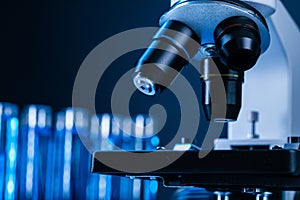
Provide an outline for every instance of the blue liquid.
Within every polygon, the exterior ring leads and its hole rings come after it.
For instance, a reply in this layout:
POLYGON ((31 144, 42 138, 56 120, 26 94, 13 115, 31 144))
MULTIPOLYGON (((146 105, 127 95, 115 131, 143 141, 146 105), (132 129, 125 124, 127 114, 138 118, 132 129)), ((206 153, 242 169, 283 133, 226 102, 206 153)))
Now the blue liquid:
POLYGON ((7 130, 6 135, 7 133, 6 148, 6 160, 5 179, 5 183, 4 188, 5 186, 5 196, 4 194, 5 199, 14 199, 16 196, 16 192, 17 184, 16 180, 17 162, 18 142, 18 131, 19 123, 17 118, 12 118, 7 120, 7 130))
MULTIPOLYGON (((59 114, 58 121, 61 120, 61 122, 56 122, 62 124, 62 127, 57 128, 52 143, 53 149, 51 157, 52 161, 52 164, 50 172, 52 179, 49 189, 49 193, 46 197, 50 199, 86 199, 86 193, 87 181, 89 173, 90 154, 84 146, 78 134, 77 129, 79 127, 75 127, 76 120, 74 117, 76 112, 82 112, 80 111, 75 111, 68 109, 64 112, 59 114)), ((81 131, 87 133, 84 127, 81 131)))
POLYGON ((16 199, 17 181, 17 166, 18 144, 19 124, 18 115, 18 111, 17 106, 7 103, 0 103, 0 199, 16 199))
POLYGON ((73 133, 69 131, 64 131, 60 132, 57 132, 54 139, 54 146, 55 146, 53 154, 54 165, 52 170, 53 176, 52 187, 51 197, 55 199, 85 199, 86 191, 85 193, 85 188, 87 184, 87 177, 89 173, 89 161, 90 156, 88 152, 83 145, 77 133, 73 133))
POLYGON ((22 118, 22 122, 19 143, 20 148, 19 151, 19 160, 18 169, 20 174, 19 177, 19 192, 18 194, 20 199, 41 199, 45 198, 46 191, 51 177, 47 175, 49 175, 49 155, 52 150, 50 145, 52 136, 51 125, 47 121, 47 120, 51 121, 51 117, 52 117, 50 108, 46 106, 40 106, 30 105, 23 114, 22 118))

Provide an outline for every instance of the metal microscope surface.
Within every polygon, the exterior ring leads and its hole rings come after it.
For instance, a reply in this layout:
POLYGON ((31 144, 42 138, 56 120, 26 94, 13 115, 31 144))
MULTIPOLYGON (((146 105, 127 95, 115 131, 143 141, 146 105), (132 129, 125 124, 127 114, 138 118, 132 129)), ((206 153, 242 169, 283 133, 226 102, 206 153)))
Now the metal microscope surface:
POLYGON ((232 0, 184 0, 178 2, 167 12, 161 17, 160 21, 160 25, 164 24, 166 21, 173 20, 179 21, 183 23, 192 28, 201 39, 201 45, 206 44, 214 44, 214 31, 217 26, 225 19, 236 16, 243 16, 248 18, 252 20, 257 24, 262 42, 261 45, 261 49, 262 53, 266 51, 269 46, 270 42, 270 37, 268 27, 266 22, 264 18, 257 10, 245 3, 240 1, 232 0))

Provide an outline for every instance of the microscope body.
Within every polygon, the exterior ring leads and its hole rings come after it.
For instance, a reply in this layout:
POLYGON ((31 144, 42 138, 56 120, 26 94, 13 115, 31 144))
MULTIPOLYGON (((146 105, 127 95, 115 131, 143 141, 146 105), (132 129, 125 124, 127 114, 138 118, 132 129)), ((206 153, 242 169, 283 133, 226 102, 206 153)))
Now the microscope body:
MULTIPOLYGON (((254 68, 245 73, 245 83, 241 101, 242 107, 237 122, 229 123, 229 139, 247 139, 246 135, 250 132, 250 126, 247 122, 247 117, 252 110, 256 110, 260 112, 261 116, 259 127, 261 138, 266 139, 279 139, 286 141, 287 137, 300 137, 300 126, 298 122, 300 119, 300 96, 297 88, 300 83, 299 72, 300 59, 298 57, 296 52, 299 52, 300 38, 299 28, 294 21, 281 1, 273 0, 245 0, 243 1, 257 10, 263 15, 267 22, 271 36, 270 47, 258 61, 254 68)), ((171 0, 171 8, 181 1, 179 0, 171 0)), ((204 58, 200 56, 200 59, 204 58)))
POLYGON ((261 131, 266 132, 265 138, 281 138, 300 135, 300 128, 297 121, 300 117, 299 98, 296 89, 299 82, 297 75, 299 60, 295 54, 299 44, 299 30, 280 1, 274 0, 200 0, 196 1, 188 0, 171 0, 171 8, 160 19, 161 29, 171 29, 177 32, 184 30, 167 24, 174 21, 189 30, 181 33, 188 37, 180 37, 166 31, 161 31, 154 37, 155 45, 151 45, 148 49, 161 48, 159 52, 147 50, 138 62, 134 82, 137 88, 147 95, 154 95, 159 93, 170 86, 177 75, 188 62, 200 63, 200 71, 204 93, 202 103, 207 119, 216 122, 236 122, 229 125, 229 132, 230 138, 245 138, 247 126, 246 117, 251 110, 259 110, 265 123, 261 131), (172 48, 166 49, 161 43, 165 42, 174 49, 174 53, 180 56, 168 56, 163 55, 172 48), (214 78, 219 73, 225 87, 221 89, 214 78), (144 67, 142 66, 157 62, 157 66, 144 67), (143 89, 150 88, 152 93, 143 89), (268 96, 263 94, 269 90, 268 96), (225 96, 220 94, 225 90, 225 96), (240 132, 236 137, 234 132, 240 132), (222 102, 226 102, 225 109, 222 102), (156 72, 163 71, 161 74, 156 72))
MULTIPOLYGON (((242 89, 242 85, 244 81, 244 72, 252 68, 256 63, 259 57, 268 49, 270 42, 270 36, 268 26, 263 15, 257 10, 245 2, 233 0, 216 0, 206 1, 203 0, 199 1, 177 1, 160 19, 161 28, 153 38, 152 43, 137 62, 136 69, 133 80, 136 87, 142 92, 147 95, 155 95, 169 87, 176 78, 177 74, 190 62, 195 61, 201 64, 200 69, 203 91, 202 103, 206 116, 207 120, 224 123, 237 120, 241 107, 242 89)), ((264 9, 268 6, 261 6, 266 15, 271 13, 272 8, 264 9)))
MULTIPOLYGON (((98 152, 94 153, 92 172, 112 175, 129 176, 135 178, 146 177, 163 179, 165 186, 178 187, 193 186, 206 188, 212 191, 219 191, 217 199, 229 199, 225 196, 221 197, 219 194, 227 194, 225 191, 231 190, 235 192, 249 193, 256 195, 256 199, 269 199, 270 191, 281 196, 281 191, 299 191, 300 157, 300 94, 297 90, 300 80, 300 61, 299 57, 300 39, 299 29, 281 2, 276 0, 171 0, 171 9, 160 18, 161 28, 154 37, 151 44, 138 61, 133 78, 134 84, 142 93, 152 96, 156 95, 171 85, 178 74, 189 62, 198 63, 203 87, 203 96, 202 103, 207 119, 216 122, 229 122, 229 139, 216 141, 215 149, 208 151, 204 148, 195 150, 180 151, 174 150, 154 151, 152 159, 161 162, 176 157, 173 163, 151 171, 125 171, 112 169, 95 158, 105 156, 118 161, 119 156, 129 156, 122 152, 98 152), (255 110, 260 112, 259 136, 249 140, 245 136, 251 131, 246 124, 248 112, 255 110), (290 136, 290 142, 296 144, 286 144, 286 136, 290 136)), ((256 113, 251 122, 257 121, 258 117, 256 113)))

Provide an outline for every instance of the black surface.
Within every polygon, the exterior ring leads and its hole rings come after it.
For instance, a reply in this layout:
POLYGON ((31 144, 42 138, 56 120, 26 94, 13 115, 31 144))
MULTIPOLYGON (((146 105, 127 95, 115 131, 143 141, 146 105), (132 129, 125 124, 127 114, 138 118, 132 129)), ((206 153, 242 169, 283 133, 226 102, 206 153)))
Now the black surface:
MULTIPOLYGON (((184 153, 180 158, 169 165, 156 171, 146 173, 140 172, 132 173, 128 173, 116 170, 105 165, 98 161, 95 157, 106 158, 120 160, 126 158, 126 163, 133 165, 137 164, 134 155, 126 152, 95 152, 93 161, 92 172, 97 173, 124 176, 128 175, 135 176, 154 176, 163 177, 165 185, 178 186, 184 186, 189 185, 210 188, 221 188, 240 189, 244 187, 250 187, 265 188, 271 190, 277 189, 286 190, 300 190, 300 151, 292 150, 254 150, 252 151, 212 151, 204 159, 199 159, 199 152, 195 151, 189 151, 184 153)), ((169 159, 183 152, 169 151, 157 151, 154 156, 157 156, 156 160, 165 159, 169 159)))

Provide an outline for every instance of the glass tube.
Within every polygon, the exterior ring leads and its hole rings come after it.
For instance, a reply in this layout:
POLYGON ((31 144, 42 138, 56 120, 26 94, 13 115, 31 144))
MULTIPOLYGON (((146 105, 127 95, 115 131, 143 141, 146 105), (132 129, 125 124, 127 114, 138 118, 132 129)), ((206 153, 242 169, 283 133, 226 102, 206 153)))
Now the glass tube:
POLYGON ((160 141, 159 137, 155 134, 154 119, 150 116, 145 116, 144 125, 145 126, 144 133, 144 150, 153 151, 154 149, 155 151, 158 146, 160 141))
POLYGON ((24 199, 39 199, 44 198, 46 191, 46 186, 50 180, 50 176, 47 176, 49 172, 48 157, 49 152, 52 151, 50 144, 52 135, 52 112, 50 107, 41 105, 29 105, 23 110, 21 117, 21 124, 19 145, 20 147, 20 155, 19 170, 20 174, 19 179, 19 198, 24 199))
MULTIPOLYGON (((122 121, 121 132, 121 146, 122 150, 126 150, 126 151, 130 150, 134 150, 135 143, 134 142, 134 137, 131 135, 134 129, 133 123, 132 122, 131 117, 124 117, 122 121)), ((120 177, 120 195, 121 197, 125 197, 129 199, 133 199, 133 192, 132 194, 133 188, 133 180, 128 178, 122 177, 120 177)))
POLYGON ((1 169, 0 176, 0 199, 15 199, 17 192, 16 193, 17 187, 17 165, 18 143, 19 126, 18 113, 18 109, 16 105, 8 103, 0 103, 0 120, 1 124, 0 129, 0 171, 1 169))
MULTIPOLYGON (((91 138, 95 141, 92 146, 94 147, 92 151, 111 151, 116 150, 115 145, 117 146, 121 144, 121 137, 120 133, 121 133, 120 127, 122 124, 122 117, 118 116, 113 116, 109 114, 104 114, 102 115, 96 115, 92 117, 91 124, 91 138)), ((103 200, 118 199, 127 199, 126 196, 120 196, 118 191, 120 191, 120 177, 116 177, 105 175, 91 174, 89 178, 89 184, 87 188, 87 199, 99 199, 103 200)))
MULTIPOLYGON (((146 115, 142 117, 144 117, 143 124, 144 128, 143 135, 144 139, 143 137, 144 146, 143 144, 143 150, 150 151, 154 151, 159 144, 159 140, 158 136, 155 135, 154 131, 155 127, 154 126, 154 122, 151 116, 148 116, 146 115)), ((143 199, 146 200, 156 200, 156 198, 158 190, 158 184, 157 180, 143 180, 143 199)))
MULTIPOLYGON (((91 147, 91 152, 99 151, 100 149, 101 139, 101 135, 99 134, 100 126, 99 122, 98 117, 99 116, 95 115, 91 117, 90 133, 91 147)), ((99 185, 99 179, 100 175, 95 173, 89 175, 86 190, 86 200, 96 200, 100 198, 99 185)))
MULTIPOLYGON (((134 120, 130 117, 124 117, 108 114, 102 114, 104 115, 93 116, 91 122, 91 136, 93 143, 93 151, 112 151, 116 150, 133 151, 131 150, 142 151, 146 150, 150 151, 155 150, 159 142, 158 138, 153 143, 154 131, 154 124, 151 117, 144 115, 139 115, 133 118, 134 120)), ((122 177, 93 174, 89 177, 89 180, 86 199, 133 199, 140 199, 155 200, 158 188, 158 184, 156 180, 151 180, 131 179, 122 177)))
MULTIPOLYGON (((123 119, 122 136, 122 149, 128 151, 132 150, 137 151, 151 151, 155 150, 159 143, 159 139, 154 133, 154 124, 153 120, 150 116, 146 115, 137 115, 132 122, 132 117, 127 117, 123 119)), ((127 192, 127 197, 131 199, 140 199, 155 200, 157 195, 158 187, 158 182, 155 180, 146 180, 136 179, 132 180, 128 179, 121 179, 120 185, 121 191, 120 189, 121 196, 125 196, 127 192), (130 188, 131 194, 128 193, 125 188, 130 188)))
POLYGON ((51 188, 46 197, 48 199, 85 199, 86 194, 85 190, 87 183, 87 179, 89 172, 89 161, 90 156, 88 151, 83 144, 81 140, 85 140, 89 135, 89 120, 87 111, 80 109, 68 108, 57 114, 53 146, 54 146, 51 158, 53 164, 51 174, 52 179, 51 188))

